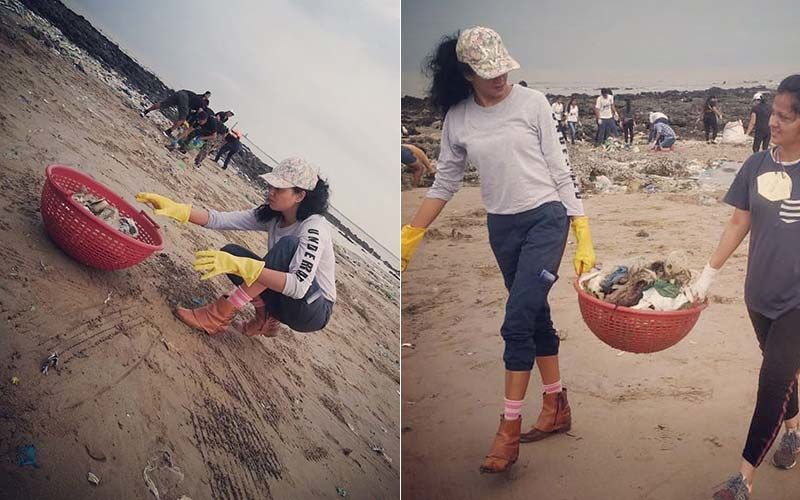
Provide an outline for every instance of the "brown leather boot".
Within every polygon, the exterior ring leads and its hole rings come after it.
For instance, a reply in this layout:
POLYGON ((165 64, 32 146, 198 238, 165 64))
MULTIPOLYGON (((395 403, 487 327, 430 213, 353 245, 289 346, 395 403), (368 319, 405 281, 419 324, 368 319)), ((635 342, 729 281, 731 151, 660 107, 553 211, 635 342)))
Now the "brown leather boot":
POLYGON ((500 425, 491 448, 489 452, 480 467, 481 473, 495 473, 504 472, 510 468, 517 460, 519 452, 519 448, 521 427, 521 417, 514 420, 506 420, 501 414, 500 419, 500 425))
POLYGON ((524 443, 538 441, 546 438, 558 433, 563 433, 571 430, 571 411, 567 399, 567 389, 563 388, 561 393, 544 394, 543 408, 536 422, 529 432, 523 433, 519 440, 524 443))
POLYGON ((256 314, 254 318, 241 326, 240 330, 244 335, 252 337, 257 336, 273 337, 277 336, 278 330, 280 323, 277 319, 270 316, 266 312, 265 308, 261 307, 256 307, 256 314))
POLYGON ((175 315, 184 323, 194 328, 202 330, 212 336, 226 330, 231 322, 237 310, 231 302, 225 297, 221 297, 211 304, 195 309, 189 309, 178 307, 175 311, 175 315))

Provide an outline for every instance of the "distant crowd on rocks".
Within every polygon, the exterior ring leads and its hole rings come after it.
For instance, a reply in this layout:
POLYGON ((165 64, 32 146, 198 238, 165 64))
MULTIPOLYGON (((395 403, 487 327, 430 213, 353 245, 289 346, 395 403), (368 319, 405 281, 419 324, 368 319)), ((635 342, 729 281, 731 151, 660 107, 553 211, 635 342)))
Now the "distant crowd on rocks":
MULTIPOLYGON (((701 139, 711 144, 720 143, 725 122, 739 143, 752 140, 753 151, 762 150, 769 145, 769 118, 771 111, 768 91, 757 88, 724 89, 715 87, 702 91, 645 92, 637 94, 621 94, 615 97, 623 103, 617 106, 613 89, 603 87, 598 95, 576 94, 568 96, 548 95, 559 130, 566 143, 589 142, 609 150, 638 148, 633 145, 636 132, 647 138, 652 151, 671 150, 679 139, 701 139)), ((401 162, 403 170, 411 174, 410 184, 419 187, 431 179, 435 171, 435 159, 439 153, 439 139, 430 133, 441 128, 441 118, 426 99, 406 95, 402 100, 402 131, 401 162)), ((467 170, 465 183, 477 182, 477 173, 467 170)), ((527 82, 521 81, 517 85, 526 86, 527 82)))

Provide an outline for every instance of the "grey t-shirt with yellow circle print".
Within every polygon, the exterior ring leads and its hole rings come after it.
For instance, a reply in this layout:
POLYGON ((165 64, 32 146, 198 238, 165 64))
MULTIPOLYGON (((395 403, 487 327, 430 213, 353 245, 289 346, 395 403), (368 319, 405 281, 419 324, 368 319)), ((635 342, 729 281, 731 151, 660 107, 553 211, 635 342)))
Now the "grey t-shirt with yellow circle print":
POLYGON ((800 306, 800 161, 790 164, 782 164, 775 161, 774 150, 755 153, 743 164, 724 198, 724 202, 737 208, 749 211, 751 215, 750 242, 745 289, 745 304, 751 309, 771 319, 775 319, 800 306))

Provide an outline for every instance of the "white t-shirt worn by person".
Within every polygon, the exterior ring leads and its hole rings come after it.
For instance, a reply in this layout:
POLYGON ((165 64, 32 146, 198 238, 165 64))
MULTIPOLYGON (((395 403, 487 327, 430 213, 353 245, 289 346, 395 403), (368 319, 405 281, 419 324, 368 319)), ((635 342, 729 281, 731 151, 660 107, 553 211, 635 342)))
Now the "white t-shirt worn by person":
POLYGON ((599 112, 599 119, 609 119, 613 118, 613 113, 612 108, 614 101, 613 95, 608 95, 605 99, 602 95, 598 96, 595 107, 599 112))

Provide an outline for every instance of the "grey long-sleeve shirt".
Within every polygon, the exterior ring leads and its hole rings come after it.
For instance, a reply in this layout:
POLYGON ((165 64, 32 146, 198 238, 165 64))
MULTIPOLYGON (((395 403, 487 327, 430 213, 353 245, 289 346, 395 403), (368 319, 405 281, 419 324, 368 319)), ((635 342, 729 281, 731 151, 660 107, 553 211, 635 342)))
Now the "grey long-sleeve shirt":
POLYGON ((479 169, 481 196, 488 212, 495 214, 512 214, 524 212, 551 201, 561 201, 570 216, 584 215, 584 210, 575 179, 567 158, 566 145, 561 143, 561 137, 550 104, 541 92, 515 85, 504 100, 492 107, 480 107, 471 96, 449 109, 444 121, 435 182, 426 196, 449 201, 461 186, 468 159, 479 169))
POLYGON ((293 298, 303 298, 314 280, 317 279, 322 295, 332 302, 336 302, 335 267, 335 258, 330 228, 325 218, 320 215, 314 215, 285 227, 279 227, 280 217, 275 218, 264 224, 257 220, 254 209, 240 211, 228 212, 209 211, 209 220, 205 227, 217 230, 268 231, 267 252, 284 236, 296 236, 299 240, 299 245, 290 264, 285 283, 283 294, 293 298))

